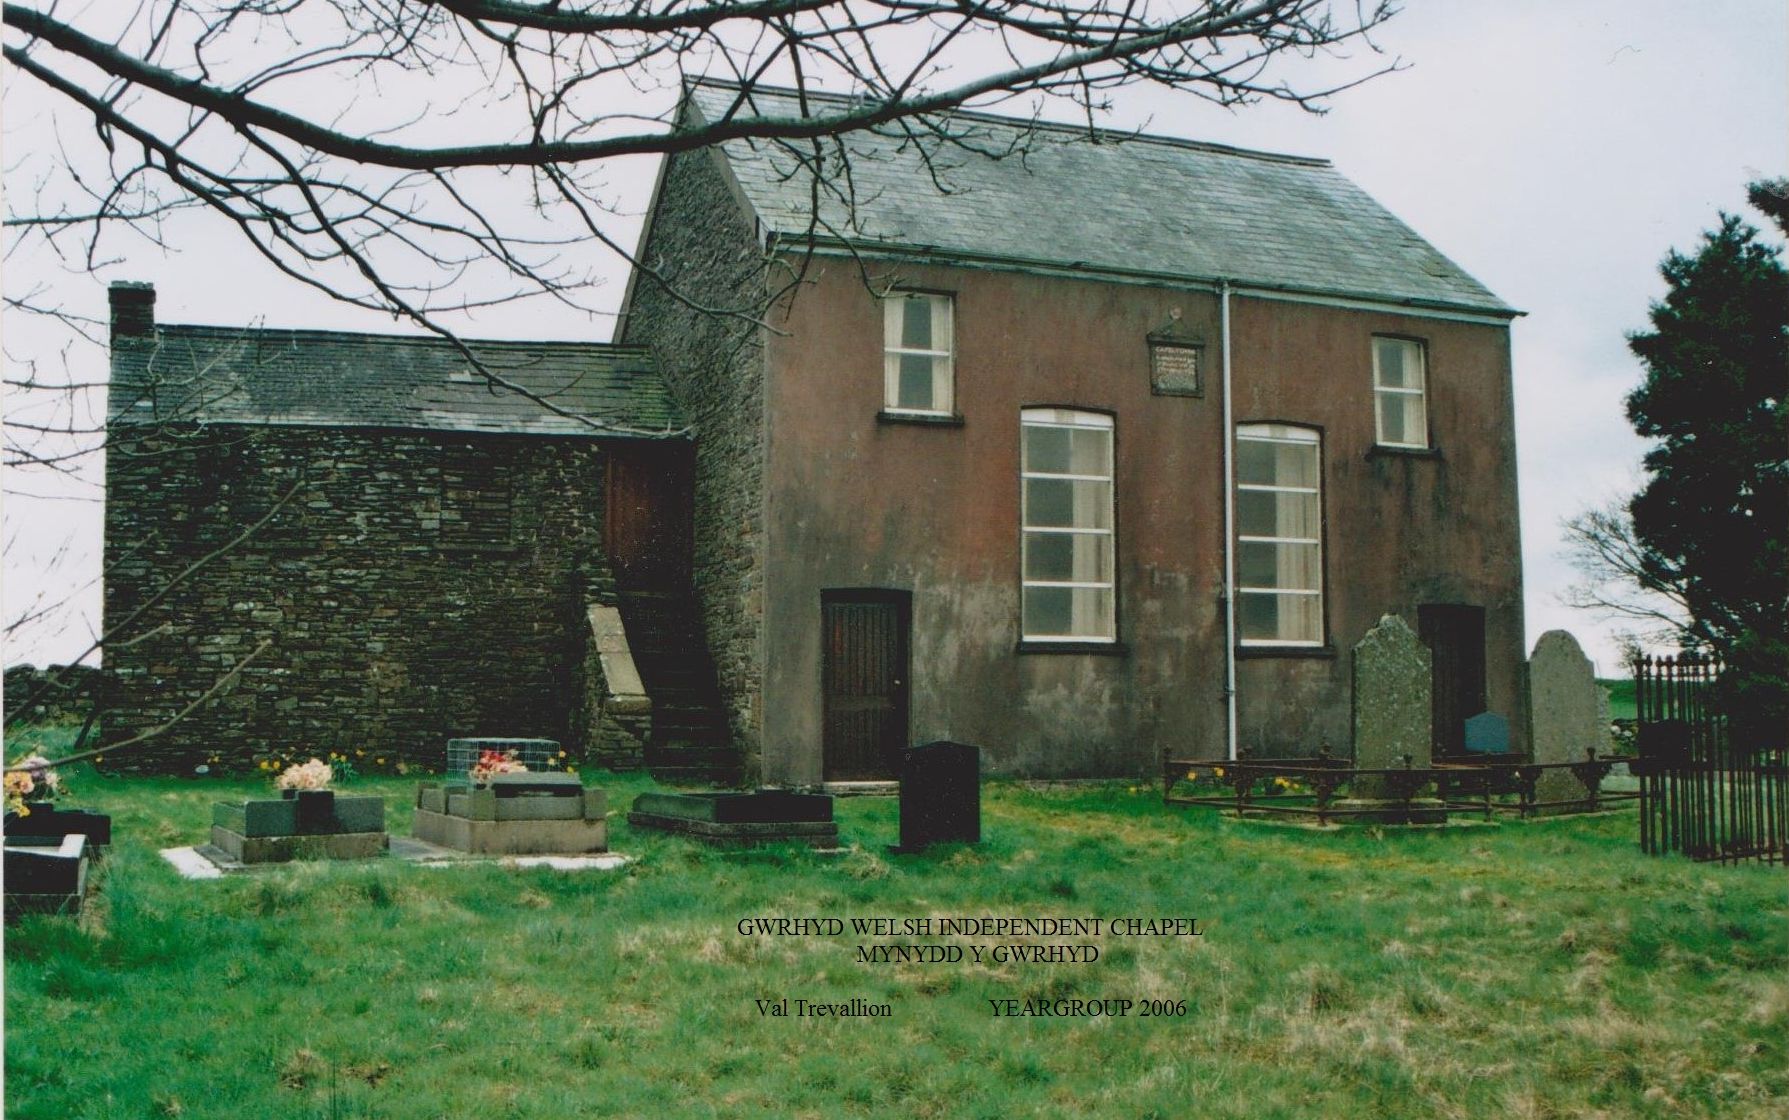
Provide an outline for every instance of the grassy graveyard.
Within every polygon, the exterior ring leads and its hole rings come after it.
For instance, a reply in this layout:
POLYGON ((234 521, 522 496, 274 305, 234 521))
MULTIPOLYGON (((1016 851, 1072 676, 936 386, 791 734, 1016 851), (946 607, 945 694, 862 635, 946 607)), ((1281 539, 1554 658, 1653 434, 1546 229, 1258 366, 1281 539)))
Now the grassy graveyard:
MULTIPOLYGON (((618 873, 421 867, 391 861, 290 865, 202 883, 180 880, 156 850, 202 840, 213 800, 261 794, 255 780, 119 780, 76 771, 73 803, 112 812, 118 841, 81 919, 28 917, 6 930, 6 1116, 22 1118, 755 1116, 1780 1117, 1789 1106, 1789 906, 1781 869, 1705 867, 1637 852, 1633 814, 1417 831, 1354 829, 1323 833, 1222 821, 1206 811, 1163 810, 1156 788, 1122 783, 1043 789, 993 782, 984 789, 984 844, 894 856, 898 812, 892 798, 839 801, 844 856, 787 848, 732 854, 628 826, 624 809, 651 783, 637 776, 590 775, 610 790, 611 847, 636 859, 618 873), (782 917, 1195 917, 1203 937, 917 938, 932 945, 1093 944, 1094 963, 858 963, 857 946, 913 941, 855 935, 741 936, 741 918, 782 917), (995 1017, 989 1000, 1137 1000, 1123 1018, 995 1017), (770 1017, 756 1000, 887 1003, 889 1018, 770 1017), (1167 1017, 1141 1017, 1144 1000, 1168 1001, 1167 1017)), ((408 834, 414 779, 371 778, 347 788, 386 796, 391 834, 408 834)))

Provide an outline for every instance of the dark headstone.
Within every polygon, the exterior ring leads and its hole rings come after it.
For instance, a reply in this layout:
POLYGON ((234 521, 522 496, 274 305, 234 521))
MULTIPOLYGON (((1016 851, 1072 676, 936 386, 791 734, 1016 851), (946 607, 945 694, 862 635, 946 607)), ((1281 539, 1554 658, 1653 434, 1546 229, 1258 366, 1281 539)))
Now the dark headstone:
POLYGON ((297 834, 310 835, 333 833, 338 831, 335 818, 335 796, 333 791, 327 790, 296 790, 295 830, 297 834))
POLYGON ((903 754, 900 793, 900 851, 915 852, 935 843, 980 843, 980 786, 979 747, 944 740, 912 747, 903 754))
POLYGON ((1501 715, 1491 712, 1484 712, 1467 719, 1464 725, 1465 737, 1464 743, 1465 751, 1470 754, 1503 754, 1509 752, 1509 722, 1501 715))
POLYGON ((5 817, 4 828, 5 835, 57 837, 76 834, 85 835, 89 847, 104 847, 111 843, 111 819, 109 815, 82 809, 63 809, 33 804, 28 815, 9 814, 5 817))

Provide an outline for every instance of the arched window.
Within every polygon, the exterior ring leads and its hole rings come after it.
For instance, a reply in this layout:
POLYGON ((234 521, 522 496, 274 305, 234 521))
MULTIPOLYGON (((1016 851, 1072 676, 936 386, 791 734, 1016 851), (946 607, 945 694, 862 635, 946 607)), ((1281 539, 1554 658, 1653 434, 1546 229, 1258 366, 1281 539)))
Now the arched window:
POLYGON ((1022 411, 1022 634, 1025 641, 1116 641, 1113 469, 1113 419, 1110 415, 1055 408, 1035 408, 1022 411))
POLYGON ((1240 424, 1236 432, 1236 548, 1235 567, 1237 627, 1240 642, 1245 645, 1318 646, 1324 642, 1322 568, 1321 435, 1314 429, 1280 424, 1240 424))

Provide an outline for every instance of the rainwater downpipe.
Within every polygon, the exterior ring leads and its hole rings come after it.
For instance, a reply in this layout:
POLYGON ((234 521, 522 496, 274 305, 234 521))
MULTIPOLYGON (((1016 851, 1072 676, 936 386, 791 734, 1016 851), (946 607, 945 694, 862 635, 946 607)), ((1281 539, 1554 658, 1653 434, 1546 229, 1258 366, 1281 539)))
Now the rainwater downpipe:
POLYGON ((1223 445, 1223 497, 1224 604, 1225 626, 1224 650, 1225 662, 1224 694, 1226 709, 1226 758, 1231 761, 1237 760, 1237 722, 1236 607, 1234 539, 1235 497, 1234 474, 1234 424, 1232 398, 1231 283, 1226 279, 1219 282, 1223 445))

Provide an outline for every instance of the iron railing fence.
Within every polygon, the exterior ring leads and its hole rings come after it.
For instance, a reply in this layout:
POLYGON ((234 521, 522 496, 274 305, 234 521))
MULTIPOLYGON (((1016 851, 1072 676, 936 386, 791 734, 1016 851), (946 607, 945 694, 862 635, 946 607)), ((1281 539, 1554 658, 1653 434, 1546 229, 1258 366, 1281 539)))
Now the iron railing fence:
POLYGON ((1527 817, 1550 811, 1598 812, 1638 800, 1638 791, 1604 791, 1603 780, 1620 760, 1589 748, 1583 761, 1548 764, 1450 761, 1426 767, 1354 768, 1345 759, 1331 758, 1326 747, 1316 758, 1221 761, 1163 758, 1164 804, 1230 809, 1240 816, 1314 817, 1319 822, 1396 817, 1401 803, 1405 819, 1430 822, 1460 814, 1478 814, 1487 819, 1499 812, 1527 817), (1569 771, 1582 791, 1580 796, 1541 798, 1538 794, 1541 777, 1549 771, 1569 771), (1356 805, 1348 795, 1359 782, 1373 786, 1373 796, 1356 805), (1224 788, 1224 792, 1203 792, 1206 783, 1224 788))
POLYGON ((1634 663, 1638 755, 1631 768, 1640 781, 1641 812, 1640 844, 1648 854, 1682 853, 1697 861, 1731 863, 1755 861, 1789 864, 1789 756, 1782 748, 1737 741, 1714 702, 1714 690, 1723 667, 1717 659, 1689 653, 1673 656, 1641 656, 1634 663))

